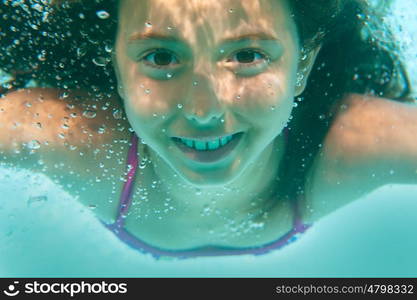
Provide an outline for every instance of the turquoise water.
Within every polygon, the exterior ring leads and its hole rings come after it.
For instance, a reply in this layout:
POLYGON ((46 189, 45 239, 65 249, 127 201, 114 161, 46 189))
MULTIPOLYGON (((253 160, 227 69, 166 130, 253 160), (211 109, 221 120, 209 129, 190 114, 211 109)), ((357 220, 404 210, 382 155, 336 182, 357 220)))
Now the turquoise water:
MULTIPOLYGON (((78 277, 115 277, 119 276, 144 277, 204 277, 211 276, 256 277, 324 277, 328 276, 353 277, 417 277, 417 186, 397 185, 385 186, 329 215, 318 222, 298 241, 280 250, 264 256, 243 256, 215 258, 202 258, 179 261, 156 261, 148 255, 142 255, 122 244, 114 235, 103 227, 90 211, 42 175, 16 170, 0 169, 0 276, 24 277, 29 276, 78 277)), ((414 86, 417 80, 417 62, 416 55, 417 27, 415 16, 417 5, 414 0, 398 0, 395 5, 397 13, 390 18, 393 27, 399 30, 397 26, 401 24, 401 33, 404 54, 407 59, 414 86)))
POLYGON ((0 227, 3 228, 0 238, 0 276, 110 276, 154 277, 173 276, 189 276, 196 277, 217 276, 292 277, 309 276, 314 277, 337 276, 347 277, 354 276, 373 276, 415 277, 417 268, 417 219, 416 186, 396 185, 384 187, 322 219, 296 242, 280 250, 264 256, 243 256, 216 258, 202 258, 179 261, 155 261, 149 256, 140 255, 123 244, 100 224, 89 211, 42 176, 34 176, 25 172, 14 172, 4 171, 0 178, 2 194, 10 201, 0 209, 0 227))

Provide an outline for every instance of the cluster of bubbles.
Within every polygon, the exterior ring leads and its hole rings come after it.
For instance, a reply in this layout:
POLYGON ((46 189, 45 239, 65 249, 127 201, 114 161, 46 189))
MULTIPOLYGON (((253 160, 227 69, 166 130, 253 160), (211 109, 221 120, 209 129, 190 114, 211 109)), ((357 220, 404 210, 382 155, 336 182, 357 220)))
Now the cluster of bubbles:
POLYGON ((74 1, 64 1, 57 5, 52 5, 50 0, 4 0, 0 10, 2 28, 0 45, 4 50, 0 56, 0 61, 5 71, 19 70, 18 76, 12 75, 8 83, 3 83, 2 87, 6 89, 21 87, 31 79, 36 85, 51 86, 65 89, 74 88, 83 88, 100 89, 106 92, 115 92, 115 80, 111 64, 112 42, 112 37, 116 27, 115 20, 112 16, 113 12, 106 8, 114 7, 113 0, 107 1, 98 0, 78 2, 74 1), (78 79, 83 77, 83 83, 78 79), (97 70, 93 68, 102 68, 102 70, 97 70), (109 37, 104 40, 103 36, 109 37))

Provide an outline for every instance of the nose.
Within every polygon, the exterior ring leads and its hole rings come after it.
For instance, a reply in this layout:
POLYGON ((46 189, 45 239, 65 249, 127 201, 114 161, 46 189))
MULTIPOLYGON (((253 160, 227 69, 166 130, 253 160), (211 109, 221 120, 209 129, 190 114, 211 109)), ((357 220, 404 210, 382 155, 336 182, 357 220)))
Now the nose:
POLYGON ((214 84, 215 82, 213 78, 207 78, 210 76, 204 75, 194 75, 188 91, 187 96, 183 109, 186 119, 198 125, 207 126, 214 125, 221 121, 224 114, 224 106, 216 91, 214 84))

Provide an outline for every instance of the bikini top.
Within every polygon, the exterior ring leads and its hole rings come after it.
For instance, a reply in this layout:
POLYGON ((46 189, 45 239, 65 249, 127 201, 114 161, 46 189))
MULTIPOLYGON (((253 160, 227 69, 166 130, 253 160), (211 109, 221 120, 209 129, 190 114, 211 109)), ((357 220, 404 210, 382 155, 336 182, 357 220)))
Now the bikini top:
MULTIPOLYGON (((225 247, 201 247, 184 250, 168 250, 155 247, 142 241, 127 231, 124 227, 124 223, 132 201, 132 195, 133 185, 137 171, 139 159, 137 154, 138 140, 137 134, 133 133, 127 159, 127 168, 128 172, 126 178, 119 202, 117 220, 111 224, 101 222, 104 226, 110 230, 122 241, 132 248, 137 250, 145 254, 150 254, 156 259, 176 258, 181 259, 196 257, 209 256, 242 255, 246 254, 261 255, 280 248, 293 242, 313 224, 303 224, 301 220, 298 205, 302 199, 296 199, 299 201, 293 201, 293 209, 294 215, 293 224, 293 228, 277 240, 260 246, 243 248, 225 247)), ((286 138, 289 132, 284 131, 286 138)))

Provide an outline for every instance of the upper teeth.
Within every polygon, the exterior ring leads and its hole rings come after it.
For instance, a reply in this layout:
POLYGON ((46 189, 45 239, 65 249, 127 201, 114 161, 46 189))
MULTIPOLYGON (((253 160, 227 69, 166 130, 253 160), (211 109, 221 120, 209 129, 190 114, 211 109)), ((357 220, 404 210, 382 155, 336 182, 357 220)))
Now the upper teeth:
POLYGON ((196 148, 194 149, 201 150, 214 150, 220 147, 225 145, 232 139, 232 135, 228 135, 230 136, 227 136, 211 140, 205 140, 207 141, 201 140, 197 140, 182 138, 180 139, 183 143, 189 147, 196 148))

